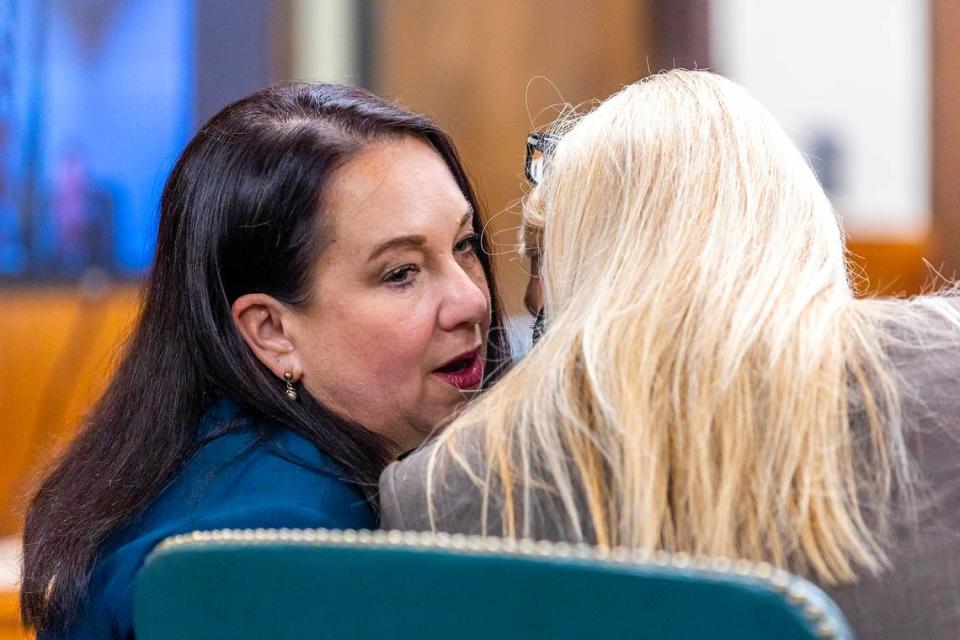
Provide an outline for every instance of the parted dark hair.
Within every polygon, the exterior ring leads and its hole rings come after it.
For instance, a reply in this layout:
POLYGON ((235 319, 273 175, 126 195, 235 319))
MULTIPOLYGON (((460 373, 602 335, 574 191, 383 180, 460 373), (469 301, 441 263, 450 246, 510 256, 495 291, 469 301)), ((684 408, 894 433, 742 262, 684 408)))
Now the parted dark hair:
MULTIPOLYGON (((86 418, 79 433, 43 481, 25 516, 21 609, 23 623, 40 631, 63 628, 75 617, 88 584, 92 566, 103 544, 151 503, 199 446, 198 423, 211 400, 225 393, 261 419, 253 422, 268 431, 285 424, 339 463, 345 479, 372 498, 379 474, 390 459, 391 441, 328 410, 301 388, 299 403, 287 400, 283 384, 251 352, 232 321, 231 305, 240 295, 260 291, 290 305, 307 305, 314 268, 326 242, 322 216, 325 191, 333 172, 375 142, 409 135, 428 142, 444 160, 467 200, 478 213, 481 209, 450 138, 430 120, 358 88, 324 84, 293 84, 269 88, 229 105, 208 121, 188 144, 170 174, 162 194, 156 255, 144 286, 140 316, 109 386, 86 418)), ((492 315, 485 386, 496 378, 510 359, 488 251, 479 251, 491 293, 492 315)), ((473 229, 483 237, 481 215, 476 215, 473 229)))

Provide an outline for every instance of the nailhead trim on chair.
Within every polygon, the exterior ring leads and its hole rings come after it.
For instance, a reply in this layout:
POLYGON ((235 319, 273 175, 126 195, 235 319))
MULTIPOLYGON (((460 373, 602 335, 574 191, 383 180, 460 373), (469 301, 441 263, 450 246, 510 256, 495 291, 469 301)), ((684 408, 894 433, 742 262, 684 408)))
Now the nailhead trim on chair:
POLYGON ((148 564, 153 557, 175 548, 198 547, 221 544, 309 544, 322 546, 373 547, 450 550, 523 557, 572 558, 622 564, 662 567, 752 578, 762 582, 783 596, 803 613, 823 640, 837 640, 838 632, 830 622, 825 611, 800 587, 801 583, 795 576, 768 563, 658 551, 635 550, 623 547, 607 548, 588 545, 455 534, 405 531, 301 529, 226 529, 210 531, 200 531, 169 537, 157 546, 147 559, 148 564))

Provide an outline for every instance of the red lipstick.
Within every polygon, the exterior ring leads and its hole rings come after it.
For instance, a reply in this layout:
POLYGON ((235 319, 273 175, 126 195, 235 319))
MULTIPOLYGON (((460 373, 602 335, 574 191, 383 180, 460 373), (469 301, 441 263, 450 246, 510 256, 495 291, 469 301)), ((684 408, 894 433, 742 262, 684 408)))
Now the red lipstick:
POLYGON ((433 373, 452 386, 462 390, 471 389, 479 386, 483 377, 483 362, 480 356, 480 349, 478 348, 453 358, 440 368, 436 369, 433 373))

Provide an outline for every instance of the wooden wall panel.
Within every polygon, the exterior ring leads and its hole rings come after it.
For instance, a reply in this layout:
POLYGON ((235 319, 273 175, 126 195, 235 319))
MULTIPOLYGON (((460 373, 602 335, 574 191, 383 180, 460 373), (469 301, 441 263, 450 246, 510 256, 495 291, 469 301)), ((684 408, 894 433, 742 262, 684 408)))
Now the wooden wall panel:
POLYGON ((20 625, 19 616, 19 594, 13 590, 0 590, 0 640, 24 640, 35 637, 34 634, 26 632, 20 625))
POLYGON ((651 15, 646 0, 574 0, 454 2, 447 0, 382 0, 374 5, 372 80, 376 90, 430 116, 452 134, 492 218, 493 237, 501 254, 497 263, 503 296, 508 310, 519 313, 525 274, 513 252, 519 218, 513 204, 524 192, 523 164, 526 135, 534 125, 548 124, 556 114, 552 111, 536 117, 540 110, 563 101, 575 104, 604 97, 649 73, 651 15))
POLYGON ((933 151, 933 219, 932 252, 935 256, 933 262, 946 276, 960 277, 960 40, 956 37, 960 29, 960 3, 955 0, 931 0, 932 54, 933 93, 932 97, 933 123, 932 147, 933 151))
POLYGON ((34 479, 59 446, 73 434, 80 419, 103 388, 114 363, 114 357, 136 314, 137 298, 134 288, 126 287, 100 293, 93 297, 81 295, 80 291, 64 288, 0 289, 0 432, 4 441, 0 472, 0 537, 17 533, 21 524, 22 510, 34 479))
POLYGON ((866 280, 857 282, 857 289, 860 294, 872 296, 904 296, 915 295, 929 289, 933 283, 931 274, 924 260, 932 256, 927 238, 893 238, 883 241, 860 240, 853 238, 848 241, 848 259, 853 265, 853 273, 862 276, 866 280))

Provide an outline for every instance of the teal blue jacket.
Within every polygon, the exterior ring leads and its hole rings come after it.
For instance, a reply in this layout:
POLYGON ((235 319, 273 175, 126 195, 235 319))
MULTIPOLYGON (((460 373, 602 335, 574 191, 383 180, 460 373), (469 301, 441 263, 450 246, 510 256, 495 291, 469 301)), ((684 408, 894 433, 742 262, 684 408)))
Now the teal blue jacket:
POLYGON ((132 638, 132 607, 134 578, 149 551, 167 536, 193 531, 227 528, 377 528, 376 514, 360 493, 342 480, 335 464, 309 442, 288 429, 274 429, 270 437, 260 440, 254 419, 246 419, 237 403, 222 398, 209 409, 198 428, 206 440, 155 501, 136 519, 108 541, 95 562, 85 602, 77 619, 66 632, 40 634, 38 640, 132 638))

